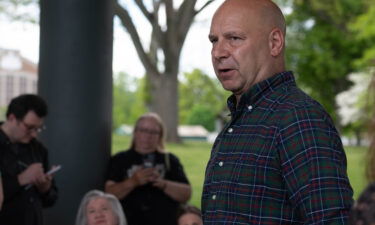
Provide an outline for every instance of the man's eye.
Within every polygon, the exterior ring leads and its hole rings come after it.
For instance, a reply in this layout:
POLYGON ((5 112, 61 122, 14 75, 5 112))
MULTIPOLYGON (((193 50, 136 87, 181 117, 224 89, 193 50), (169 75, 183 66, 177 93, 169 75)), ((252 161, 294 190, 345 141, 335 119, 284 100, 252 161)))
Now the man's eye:
POLYGON ((235 36, 231 36, 233 37, 230 37, 230 39, 235 41, 236 40, 240 40, 240 37, 235 36))
POLYGON ((217 39, 210 39, 209 41, 213 44, 217 42, 217 39))

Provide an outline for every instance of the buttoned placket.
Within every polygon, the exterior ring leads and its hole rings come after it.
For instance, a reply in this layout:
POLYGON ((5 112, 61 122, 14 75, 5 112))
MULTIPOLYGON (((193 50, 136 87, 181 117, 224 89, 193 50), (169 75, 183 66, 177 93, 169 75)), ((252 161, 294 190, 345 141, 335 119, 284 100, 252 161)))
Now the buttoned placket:
MULTIPOLYGON (((230 123, 230 125, 226 128, 226 132, 230 134, 232 134, 234 132, 234 128, 232 126, 231 128, 231 123, 232 125, 234 121, 233 119, 230 123)), ((220 161, 216 164, 221 168, 222 168, 224 164, 224 162, 222 161, 220 161)), ((248 105, 247 108, 250 113, 253 109, 253 106, 252 105, 248 105)), ((211 198, 212 200, 216 200, 217 198, 217 194, 212 194, 211 198)), ((219 142, 216 147, 219 148, 220 144, 219 142)))

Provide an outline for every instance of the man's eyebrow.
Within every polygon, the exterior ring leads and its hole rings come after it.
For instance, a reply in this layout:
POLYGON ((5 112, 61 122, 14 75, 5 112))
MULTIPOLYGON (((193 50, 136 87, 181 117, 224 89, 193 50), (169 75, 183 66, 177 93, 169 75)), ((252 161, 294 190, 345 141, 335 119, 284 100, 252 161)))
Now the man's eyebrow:
POLYGON ((209 34, 208 36, 209 41, 210 40, 211 40, 217 37, 215 36, 217 35, 209 34))
POLYGON ((229 32, 225 32, 223 36, 234 36, 232 35, 239 36, 244 36, 246 35, 242 32, 234 31, 227 31, 229 32))

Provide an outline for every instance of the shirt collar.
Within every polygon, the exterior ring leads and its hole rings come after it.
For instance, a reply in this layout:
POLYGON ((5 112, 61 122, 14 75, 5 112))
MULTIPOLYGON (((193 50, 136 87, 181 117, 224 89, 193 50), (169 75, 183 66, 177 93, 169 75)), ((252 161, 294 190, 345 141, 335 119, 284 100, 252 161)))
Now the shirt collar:
POLYGON ((236 109, 236 99, 234 95, 232 95, 227 99, 227 103, 228 107, 232 114, 239 110, 243 109, 245 107, 249 107, 253 108, 258 102, 261 98, 274 90, 280 86, 287 83, 295 85, 295 79, 293 73, 290 71, 286 71, 277 74, 265 80, 258 83, 253 86, 241 96, 240 101, 236 109))

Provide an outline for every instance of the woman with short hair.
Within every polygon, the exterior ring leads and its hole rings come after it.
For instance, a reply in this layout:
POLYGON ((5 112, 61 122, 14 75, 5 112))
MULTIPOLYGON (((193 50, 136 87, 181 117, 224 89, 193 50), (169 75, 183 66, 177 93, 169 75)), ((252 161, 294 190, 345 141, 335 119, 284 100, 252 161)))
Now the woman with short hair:
POLYGON ((105 193, 101 191, 97 190, 92 190, 87 193, 83 198, 80 205, 77 215, 75 225, 127 225, 125 217, 123 211, 122 207, 117 198, 111 194, 105 193))

